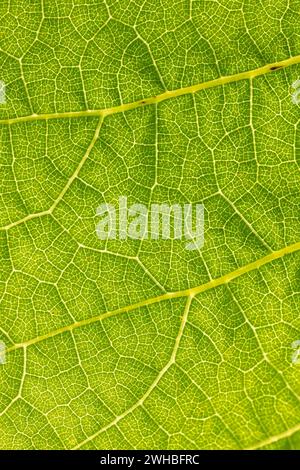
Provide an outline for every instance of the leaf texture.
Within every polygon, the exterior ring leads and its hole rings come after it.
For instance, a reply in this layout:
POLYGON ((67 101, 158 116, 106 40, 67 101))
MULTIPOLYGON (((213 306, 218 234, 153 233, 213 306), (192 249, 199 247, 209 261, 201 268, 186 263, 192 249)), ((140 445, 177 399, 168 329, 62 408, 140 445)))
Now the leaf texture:
POLYGON ((300 339, 300 175, 299 106, 291 100, 292 84, 300 77, 300 1, 257 2, 253 0, 107 0, 103 1, 85 0, 2 0, 0 7, 0 80, 5 83, 7 101, 0 105, 0 248, 0 338, 6 347, 6 362, 0 365, 0 449, 300 449, 300 366, 291 362, 293 341, 300 339), (205 204, 205 244, 200 251, 187 251, 182 240, 99 240, 96 235, 96 208, 102 203, 116 204, 120 195, 127 195, 129 203, 205 204))

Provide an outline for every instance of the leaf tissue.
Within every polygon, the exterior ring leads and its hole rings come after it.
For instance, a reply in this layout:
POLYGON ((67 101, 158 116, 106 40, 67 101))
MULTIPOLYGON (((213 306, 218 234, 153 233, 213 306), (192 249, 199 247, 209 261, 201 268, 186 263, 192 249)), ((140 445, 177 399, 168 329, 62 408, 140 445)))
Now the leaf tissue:
POLYGON ((242 0, 2 0, 0 6, 0 424, 0 449, 300 449, 300 29, 300 0, 268 2, 242 0), (196 219, 202 223, 196 243, 192 242, 196 219), (111 230, 108 237, 99 230, 111 230))

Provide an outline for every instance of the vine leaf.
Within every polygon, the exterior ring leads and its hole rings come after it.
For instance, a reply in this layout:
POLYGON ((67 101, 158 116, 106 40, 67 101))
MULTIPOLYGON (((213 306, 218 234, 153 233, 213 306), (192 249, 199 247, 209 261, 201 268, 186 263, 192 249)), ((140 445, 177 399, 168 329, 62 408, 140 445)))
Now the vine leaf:
POLYGON ((144 1, 64 2, 4 2, 0 5, 0 81, 5 87, 5 98, 0 105, 1 190, 0 207, 0 299, 0 448, 5 449, 132 449, 194 449, 300 448, 300 376, 294 346, 300 338, 299 107, 292 94, 300 75, 299 10, 295 1, 261 6, 251 1, 201 2, 144 1), (130 204, 205 204, 205 244, 200 250, 186 251, 184 240, 98 240, 96 208, 103 203, 117 204, 119 196, 126 196, 130 204))

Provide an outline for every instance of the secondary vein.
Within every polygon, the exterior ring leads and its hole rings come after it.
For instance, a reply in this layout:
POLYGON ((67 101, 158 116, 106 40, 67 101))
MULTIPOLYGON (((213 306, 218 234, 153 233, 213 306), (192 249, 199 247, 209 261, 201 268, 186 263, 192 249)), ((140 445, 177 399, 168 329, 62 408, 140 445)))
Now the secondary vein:
POLYGON ((259 268, 277 259, 279 259, 288 254, 291 254, 300 250, 300 242, 287 246, 277 251, 275 251, 253 262, 243 266, 233 271, 199 286, 179 291, 166 293, 155 297, 142 300, 133 304, 122 307, 118 309, 100 314, 91 318, 82 320, 45 334, 14 345, 6 349, 6 353, 35 344, 65 332, 71 331, 77 328, 91 324, 122 313, 126 313, 144 307, 166 300, 184 297, 193 297, 200 293, 227 283, 243 275, 259 268))
POLYGON ((140 107, 157 103, 176 97, 197 92, 201 90, 211 88, 238 81, 248 79, 252 79, 287 67, 293 65, 300 63, 300 55, 298 55, 284 60, 265 65, 261 67, 251 70, 231 75, 221 77, 211 80, 193 85, 165 92, 157 96, 144 98, 134 102, 122 104, 114 107, 101 109, 63 112, 55 113, 35 114, 0 120, 0 124, 11 124, 34 121, 43 120, 67 118, 76 118, 85 117, 106 116, 118 113, 120 113, 140 107))

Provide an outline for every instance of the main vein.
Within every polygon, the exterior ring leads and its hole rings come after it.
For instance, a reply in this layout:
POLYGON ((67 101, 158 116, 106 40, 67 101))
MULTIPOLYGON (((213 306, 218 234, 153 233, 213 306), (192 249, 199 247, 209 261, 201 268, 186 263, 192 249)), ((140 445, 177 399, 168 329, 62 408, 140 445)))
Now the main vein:
POLYGON ((134 102, 122 104, 114 107, 101 109, 63 112, 55 113, 35 114, 13 118, 4 119, 0 120, 0 124, 10 124, 33 121, 54 119, 87 117, 96 116, 106 116, 117 113, 121 113, 130 110, 143 106, 157 103, 176 97, 197 92, 201 90, 211 88, 238 81, 248 79, 252 79, 265 74, 296 64, 300 63, 300 55, 299 55, 277 62, 271 63, 255 69, 231 75, 221 77, 208 81, 170 91, 167 91, 159 95, 138 100, 134 102))
POLYGON ((213 288, 227 283, 237 278, 242 275, 262 267, 262 266, 282 257, 300 250, 300 242, 287 246, 277 251, 275 251, 253 262, 243 266, 233 271, 199 286, 175 292, 170 292, 151 298, 145 299, 130 305, 125 306, 115 310, 103 313, 93 317, 76 322, 48 333, 14 345, 6 349, 7 353, 18 349, 32 345, 65 332, 71 331, 77 328, 91 324, 122 313, 127 313, 131 311, 157 303, 161 301, 183 297, 193 297, 198 294, 213 288))

